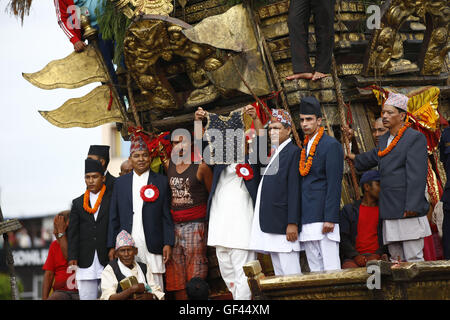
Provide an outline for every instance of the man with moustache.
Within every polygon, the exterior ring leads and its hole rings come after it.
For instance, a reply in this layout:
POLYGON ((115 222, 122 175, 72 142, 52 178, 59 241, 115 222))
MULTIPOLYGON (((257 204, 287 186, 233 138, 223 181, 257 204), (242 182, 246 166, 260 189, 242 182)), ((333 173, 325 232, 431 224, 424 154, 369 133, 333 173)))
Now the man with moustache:
POLYGON ((426 216, 430 206, 425 197, 425 192, 427 172, 427 141, 423 134, 410 128, 408 122, 406 122, 408 98, 404 95, 390 92, 382 108, 383 125, 390 131, 381 137, 377 148, 358 155, 350 154, 349 158, 355 160, 355 169, 362 171, 378 165, 381 176, 380 181, 381 190, 379 204, 380 216, 383 221, 383 243, 387 244, 391 259, 410 262, 424 260, 423 256, 424 238, 432 233, 426 216))
POLYGON ((107 245, 110 250, 109 255, 114 257, 114 248, 117 235, 121 230, 125 230, 132 235, 138 249, 137 260, 147 265, 154 276, 156 283, 163 289, 163 275, 165 271, 165 265, 170 258, 174 239, 174 227, 170 211, 170 190, 167 177, 150 170, 151 157, 147 145, 139 135, 132 135, 129 159, 133 167, 133 172, 117 178, 114 188, 111 201, 110 220, 107 245))
POLYGON ((68 256, 69 266, 77 266, 76 277, 80 300, 94 300, 98 298, 98 288, 102 272, 108 261, 107 239, 109 215, 110 198, 111 194, 106 192, 105 179, 103 166, 99 161, 87 158, 85 161, 85 181, 87 188, 86 192, 81 196, 73 200, 72 206, 69 219, 68 234, 68 256))
POLYGON ((300 173, 303 178, 301 191, 302 203, 302 230, 299 237, 304 247, 308 262, 311 271, 324 271, 340 269, 339 244, 340 240, 339 223, 339 218, 344 159, 342 146, 336 139, 325 134, 324 129, 321 125, 322 117, 319 101, 314 97, 304 97, 300 103, 300 125, 305 135, 299 168, 300 173))
POLYGON ((131 235, 123 229, 117 236, 115 248, 117 258, 109 262, 109 263, 102 272, 101 281, 102 294, 100 298, 102 300, 160 300, 164 299, 164 294, 159 286, 154 281, 153 275, 145 264, 137 262, 135 258, 138 252, 138 249, 131 235), (131 276, 135 277, 138 283, 124 290, 122 288, 120 284, 122 280, 131 276))
POLYGON ((301 229, 301 179, 298 169, 298 165, 300 158, 300 149, 295 145, 290 136, 292 131, 292 120, 287 110, 273 109, 271 119, 269 123, 269 133, 272 146, 274 150, 269 163, 262 176, 258 189, 252 226, 250 248, 258 252, 270 254, 275 274, 276 275, 300 274, 301 270, 299 257, 300 251, 300 244, 298 240, 298 236, 301 229))

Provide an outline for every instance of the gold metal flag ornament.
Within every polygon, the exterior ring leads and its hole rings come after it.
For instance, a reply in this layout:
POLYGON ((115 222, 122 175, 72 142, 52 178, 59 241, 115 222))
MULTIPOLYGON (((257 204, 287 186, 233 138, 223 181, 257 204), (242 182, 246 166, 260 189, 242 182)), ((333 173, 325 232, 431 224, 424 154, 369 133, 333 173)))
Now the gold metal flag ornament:
MULTIPOLYGON (((62 59, 52 61, 41 70, 34 73, 24 73, 23 77, 37 87, 48 90, 59 88, 75 89, 91 83, 97 82, 110 83, 110 78, 107 70, 102 60, 102 57, 96 45, 90 43, 85 50, 79 53, 75 52, 62 59)), ((44 118, 54 125, 61 128, 80 127, 89 128, 112 122, 123 122, 123 118, 121 112, 121 106, 116 91, 106 84, 97 87, 85 96, 78 98, 70 99, 57 109, 50 111, 38 111, 44 118)))
POLYGON ((78 88, 90 83, 97 82, 108 82, 108 75, 101 62, 94 46, 89 45, 85 50, 80 53, 74 52, 62 59, 52 61, 41 70, 34 73, 23 73, 23 77, 28 81, 37 87, 48 90, 58 88, 66 88, 71 89, 78 88))
POLYGON ((70 99, 57 109, 52 111, 38 111, 44 118, 57 127, 64 128, 76 127, 89 128, 112 122, 123 122, 117 100, 117 99, 113 97, 109 85, 101 85, 83 97, 79 98, 70 99), (110 110, 108 110, 108 106, 112 99, 110 110))

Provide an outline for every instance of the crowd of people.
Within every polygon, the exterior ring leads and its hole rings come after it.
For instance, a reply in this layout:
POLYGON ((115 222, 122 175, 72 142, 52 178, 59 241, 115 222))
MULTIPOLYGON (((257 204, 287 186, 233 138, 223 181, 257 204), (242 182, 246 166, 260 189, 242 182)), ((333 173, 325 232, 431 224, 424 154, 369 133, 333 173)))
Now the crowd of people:
MULTIPOLYGON (((293 120, 286 110, 272 108, 269 123, 263 124, 252 104, 241 111, 253 119, 256 136, 253 142, 256 146, 269 139, 271 147, 267 166, 257 155, 255 162, 250 154, 259 148, 246 147, 245 160, 241 163, 213 163, 185 161, 191 158, 192 143, 182 136, 172 135, 172 157, 163 163, 164 173, 157 173, 150 169, 152 158, 147 145, 141 135, 132 135, 129 159, 121 167, 120 177, 115 178, 107 171, 109 160, 109 146, 91 146, 85 161, 85 175, 86 191, 73 201, 70 214, 62 213, 55 218, 55 240, 51 245, 46 265, 43 299, 108 299, 113 300, 136 299, 165 299, 168 293, 175 299, 208 299, 208 285, 205 280, 208 274, 207 245, 215 248, 221 276, 234 299, 247 300, 253 298, 242 268, 246 263, 257 259, 257 253, 270 255, 275 275, 301 274, 300 251, 305 250, 309 271, 316 272, 362 267, 370 260, 423 261, 424 238, 432 234, 427 217, 431 207, 425 197, 427 170, 427 141, 423 134, 410 128, 407 119, 407 96, 391 92, 381 109, 381 116, 373 125, 376 148, 361 154, 344 154, 341 143, 326 133, 322 124, 321 104, 315 97, 303 97, 299 106, 299 122, 305 138, 300 148, 292 138, 293 120), (340 208, 345 156, 354 161, 356 169, 362 174, 360 181, 362 199, 340 208), (76 266, 75 279, 66 269, 76 266)), ((308 79, 315 81, 329 75, 334 41, 334 1, 291 0, 288 20, 294 73, 285 80, 308 79), (308 54, 308 25, 311 12, 315 15, 317 50, 315 68, 310 65, 308 54)), ((69 5, 85 5, 88 12, 94 12, 96 1, 71 1, 55 0, 59 23, 78 52, 85 48, 79 30, 67 28, 69 5)), ((443 241, 445 258, 449 259, 449 218, 450 198, 447 185, 443 199, 445 212, 443 241)), ((445 131, 440 148, 442 163, 450 170, 450 141, 450 131, 445 131)), ((209 114, 199 107, 193 118, 204 124, 209 114)), ((100 32, 100 48, 106 56, 108 42, 102 42, 100 32)), ((343 133, 353 140, 353 130, 345 129, 343 133)), ((91 24, 98 29, 95 15, 91 15, 91 24)), ((203 131, 194 133, 203 139, 203 131)))
MULTIPOLYGON (((305 138, 300 149, 292 138, 292 118, 286 110, 272 109, 271 119, 264 126, 253 105, 243 107, 242 112, 253 119, 256 135, 251 147, 247 145, 244 163, 206 163, 204 158, 193 162, 194 144, 182 134, 172 134, 172 154, 163 164, 162 174, 149 169, 152 159, 146 141, 138 134, 132 134, 129 159, 121 166, 120 177, 115 178, 107 171, 109 160, 109 146, 90 146, 85 163, 86 192, 74 200, 70 212, 64 212, 55 217, 54 228, 55 241, 51 245, 47 261, 43 297, 51 299, 164 299, 168 292, 173 299, 189 299, 188 289, 191 279, 205 283, 208 273, 207 245, 215 248, 221 276, 234 299, 246 300, 252 297, 242 265, 257 259, 257 253, 270 255, 275 275, 301 274, 300 251, 304 250, 309 268, 312 272, 364 267, 369 260, 423 261, 424 238, 432 234, 427 216, 431 208, 425 197, 427 169, 427 145, 425 135, 409 127, 406 108, 408 97, 391 92, 382 107, 381 120, 374 121, 373 134, 377 147, 362 154, 347 154, 361 174, 360 182, 362 199, 340 208, 344 158, 342 144, 324 132, 320 102, 313 97, 304 97, 299 104, 299 121, 305 138), (266 139, 271 143, 268 165, 252 155, 266 139), (122 281, 133 276, 138 282, 122 288, 122 281), (67 267, 76 268, 75 275, 67 271, 67 267)), ((448 132, 444 131, 441 153, 443 163, 448 167, 446 155, 448 132)), ((449 258, 448 230, 444 216, 444 243, 445 259, 449 258)), ((210 115, 199 107, 193 118, 202 123, 210 115)), ((350 129, 343 132, 352 140, 354 134, 350 129)), ((194 133, 201 139, 207 129, 194 133)))

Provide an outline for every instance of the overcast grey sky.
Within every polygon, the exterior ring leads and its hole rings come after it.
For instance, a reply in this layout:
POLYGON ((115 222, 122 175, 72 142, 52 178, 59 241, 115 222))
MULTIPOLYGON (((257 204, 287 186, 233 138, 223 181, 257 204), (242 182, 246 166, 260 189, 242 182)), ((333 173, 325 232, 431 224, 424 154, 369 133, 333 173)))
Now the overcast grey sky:
POLYGON ((89 145, 101 143, 101 127, 91 129, 77 128, 62 129, 52 125, 39 115, 38 110, 54 110, 70 98, 81 97, 96 87, 98 83, 89 85, 78 89, 64 89, 44 90, 33 86, 22 77, 21 72, 31 73, 40 70, 52 60, 63 58, 72 52, 73 46, 57 24, 53 0, 35 0, 29 15, 22 26, 19 20, 5 12, 5 6, 10 1, 0 1, 0 39, 1 43, 0 60, 0 202, 5 218, 26 217, 53 213, 70 208, 71 200, 81 195, 85 191, 84 179, 84 163, 89 145))

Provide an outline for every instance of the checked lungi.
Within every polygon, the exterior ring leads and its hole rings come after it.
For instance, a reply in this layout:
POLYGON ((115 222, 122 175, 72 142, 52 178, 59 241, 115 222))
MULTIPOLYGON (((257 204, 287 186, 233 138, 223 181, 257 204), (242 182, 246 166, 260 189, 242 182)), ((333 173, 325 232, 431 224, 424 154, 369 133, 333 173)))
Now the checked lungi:
POLYGON ((205 222, 183 222, 175 224, 175 244, 172 253, 172 258, 166 265, 166 291, 176 291, 185 289, 187 282, 194 277, 198 277, 206 279, 208 271, 207 249, 206 243, 207 229, 205 222))

